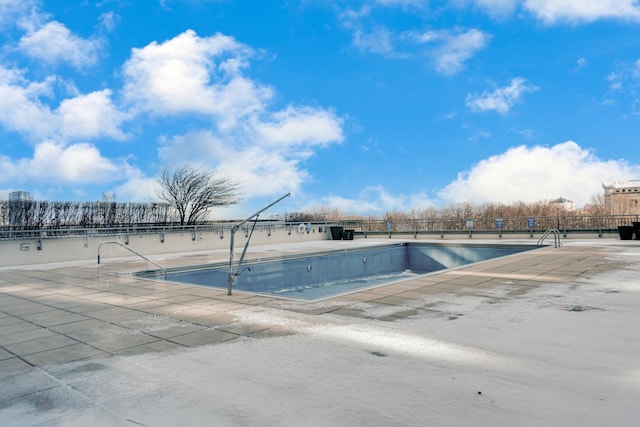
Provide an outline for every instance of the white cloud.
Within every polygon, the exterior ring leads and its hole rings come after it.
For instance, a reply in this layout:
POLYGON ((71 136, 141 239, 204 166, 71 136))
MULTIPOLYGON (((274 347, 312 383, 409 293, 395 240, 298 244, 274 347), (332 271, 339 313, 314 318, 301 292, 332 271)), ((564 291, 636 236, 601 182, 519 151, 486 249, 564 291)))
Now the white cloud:
POLYGON ((238 74, 249 65, 246 60, 250 50, 227 37, 220 35, 202 39, 189 31, 160 45, 154 43, 135 53, 125 68, 128 77, 128 96, 145 109, 157 114, 167 114, 192 111, 212 115, 212 126, 180 135, 166 136, 161 139, 158 154, 160 161, 167 165, 187 163, 207 169, 216 170, 225 175, 240 180, 244 186, 244 197, 269 196, 287 190, 295 193, 310 176, 301 163, 314 154, 315 148, 343 141, 343 120, 330 109, 291 105, 279 111, 270 111, 268 103, 273 92, 238 74), (176 73, 176 70, 189 70, 189 73, 176 73))
POLYGON ((569 71, 572 73, 576 73, 578 72, 587 66, 588 62, 586 58, 579 58, 576 62, 576 66, 569 71))
POLYGON ((591 22, 602 19, 616 19, 628 21, 640 21, 640 6, 636 0, 525 0, 524 7, 540 19, 546 23, 551 24, 564 21, 573 22, 591 22))
MULTIPOLYGON (((379 215, 393 211, 408 212, 413 209, 423 209, 435 206, 462 203, 482 204, 491 203, 535 202, 554 199, 562 196, 575 202, 578 207, 589 203, 594 195, 602 195, 602 182, 624 180, 640 176, 640 165, 627 163, 623 160, 604 160, 597 157, 592 151, 583 148, 573 141, 568 141, 551 147, 533 146, 519 146, 478 162, 468 171, 460 173, 456 179, 437 192, 440 200, 436 200, 423 193, 414 195, 391 193, 381 185, 369 187, 353 198, 330 195, 321 199, 321 206, 347 213, 370 215, 379 215)), ((319 206, 309 205, 304 209, 312 210, 319 206)))
POLYGON ((351 9, 347 9, 340 11, 339 16, 340 21, 343 26, 348 29, 353 29, 358 27, 359 22, 370 14, 372 9, 370 5, 364 4, 361 8, 357 10, 351 9))
POLYGON ((286 155, 280 152, 276 152, 257 146, 253 146, 233 157, 226 160, 219 170, 223 175, 235 177, 243 184, 243 193, 247 198, 252 197, 270 196, 289 191, 293 193, 298 193, 303 183, 310 178, 309 172, 302 168, 299 160, 286 155))
POLYGON ((107 12, 100 15, 99 20, 99 26, 103 31, 108 32, 112 32, 120 22, 120 17, 113 12, 107 12))
POLYGON ((441 198, 450 203, 509 203, 518 201, 531 202, 554 199, 561 196, 570 199, 580 206, 590 201, 592 196, 602 193, 601 184, 606 181, 624 180, 640 175, 640 166, 628 164, 620 160, 602 160, 595 156, 590 150, 582 148, 572 140, 550 147, 535 146, 531 147, 523 146, 514 147, 501 154, 483 160, 473 166, 470 171, 459 174, 456 180, 451 183, 439 192, 441 198))
POLYGON ((89 138, 101 136, 106 136, 117 140, 121 140, 125 139, 125 135, 120 128, 122 123, 127 117, 124 113, 120 112, 112 103, 110 90, 107 89, 95 92, 62 101, 57 112, 61 119, 61 133, 66 136, 77 138, 89 138))
POLYGON ((331 111, 305 107, 296 108, 291 105, 284 110, 274 113, 271 118, 259 123, 255 124, 256 132, 259 138, 271 145, 278 145, 284 147, 295 145, 322 145, 343 140, 342 125, 343 121, 331 111))
POLYGON ((45 142, 37 146, 30 166, 33 170, 32 175, 40 179, 54 179, 58 181, 90 183, 108 182, 113 180, 119 168, 108 159, 102 157, 94 145, 82 143, 65 147, 49 142, 45 142))
POLYGON ((36 1, 32 0, 0 0, 0 26, 13 24, 36 6, 36 1))
POLYGON ((129 117, 118 110, 111 100, 111 91, 107 89, 63 100, 54 112, 40 99, 53 97, 54 84, 59 81, 53 76, 41 82, 32 82, 25 79, 23 71, 0 68, 0 98, 5 102, 0 102, 0 124, 9 129, 22 134, 34 141, 40 141, 47 138, 92 138, 105 136, 120 140, 124 139, 125 135, 120 128, 123 121, 129 117))
POLYGON ((36 146, 36 147, 32 158, 23 158, 15 161, 6 156, 0 156, 0 166, 3 172, 0 176, 0 182, 11 183, 15 182, 42 181, 70 184, 84 184, 112 182, 121 178, 126 169, 124 165, 119 165, 101 155, 95 146, 84 143, 71 145, 66 147, 51 141, 46 141, 36 146))
POLYGON ((493 17, 502 18, 511 14, 516 10, 519 0, 452 0, 453 4, 463 8, 469 5, 474 6, 493 17))
POLYGON ((486 46, 491 37, 487 34, 477 29, 471 29, 464 32, 455 32, 446 30, 434 31, 430 31, 423 33, 409 33, 409 37, 414 41, 428 46, 428 52, 434 59, 435 67, 438 72, 447 75, 452 75, 461 71, 464 67, 467 61, 486 46))
POLYGON ((377 5, 389 7, 422 7, 427 3, 423 0, 374 0, 377 5))
POLYGON ((392 41, 392 35, 390 31, 383 27, 378 27, 373 31, 366 33, 361 30, 355 30, 353 37, 353 45, 360 50, 364 52, 369 52, 379 54, 384 56, 388 56, 394 54, 394 49, 392 41))
POLYGON ((163 140, 159 153, 160 160, 166 164, 175 164, 188 163, 200 167, 217 170, 224 175, 238 179, 243 184, 245 197, 269 196, 284 191, 298 192, 304 182, 310 178, 309 172, 304 169, 302 162, 314 154, 314 147, 343 141, 342 120, 331 111, 307 107, 297 107, 289 106, 285 110, 260 116, 254 116, 243 124, 242 129, 222 135, 217 135, 210 131, 196 131, 163 140))
POLYGON ((491 92, 484 91, 481 95, 473 94, 467 94, 466 105, 473 111, 479 112, 486 111, 495 111, 502 115, 507 114, 512 107, 521 101, 523 96, 527 93, 531 93, 537 91, 537 87, 529 83, 526 79, 520 78, 514 78, 509 86, 499 88, 491 92))
POLYGON ((102 46, 102 42, 98 40, 90 40, 81 38, 75 35, 63 24, 56 21, 51 21, 34 31, 32 31, 22 37, 18 45, 19 49, 29 56, 52 64, 63 62, 67 62, 77 68, 81 68, 93 65, 97 62, 99 52, 102 46))
POLYGON ((156 178, 145 177, 138 173, 139 174, 135 174, 122 184, 117 186, 112 191, 118 196, 119 200, 130 200, 138 202, 152 201, 157 200, 157 195, 160 188, 156 178))
POLYGON ((587 23, 605 19, 612 19, 635 22, 640 21, 640 5, 637 0, 449 0, 453 5, 462 8, 472 5, 495 18, 503 18, 514 14, 519 6, 547 24, 554 24, 559 22, 580 23, 587 23))
POLYGON ((51 134, 55 128, 55 117, 47 106, 38 99, 41 95, 50 96, 55 78, 51 77, 42 82, 30 82, 24 79, 22 71, 0 68, 0 114, 0 123, 8 129, 25 134, 33 138, 42 138, 51 134))
POLYGON ((153 187, 153 180, 130 168, 125 162, 105 158, 96 146, 86 143, 87 139, 104 137, 121 141, 129 136, 122 130, 123 123, 137 113, 148 112, 153 114, 186 116, 190 113, 204 114, 209 120, 199 123, 200 129, 185 134, 161 138, 158 155, 161 164, 172 165, 185 162, 215 170, 244 182, 247 197, 269 196, 286 190, 297 191, 310 176, 301 162, 313 155, 316 148, 343 141, 343 121, 333 110, 307 106, 289 106, 279 111, 270 111, 268 103, 273 96, 272 90, 242 75, 254 51, 229 37, 219 35, 201 38, 190 30, 162 44, 152 43, 141 49, 134 49, 131 58, 124 67, 125 76, 124 99, 134 107, 126 114, 115 103, 110 88, 64 99, 55 107, 49 106, 56 102, 56 89, 70 84, 53 77, 42 82, 29 82, 25 71, 0 68, 0 98, 9 102, 0 103, 0 123, 3 127, 26 135, 36 147, 32 158, 11 159, 5 156, 0 159, 4 179, 48 183, 58 185, 118 182, 117 193, 138 197, 151 197, 145 189, 153 187))
MULTIPOLYGON (((412 209, 423 209, 435 206, 435 202, 424 193, 412 194, 404 194, 390 193, 382 184, 365 188, 362 192, 355 197, 350 199, 339 196, 333 195, 326 196, 321 199, 322 207, 327 207, 331 209, 337 209, 346 214, 379 215, 389 212, 396 211, 408 212, 412 209)), ((311 204, 303 209, 312 210, 319 207, 311 204)))
POLYGON ((235 156, 235 149, 231 144, 227 144, 210 131, 202 130, 187 133, 183 135, 177 135, 170 138, 162 138, 158 152, 158 156, 161 162, 167 165, 188 163, 198 167, 204 167, 216 169, 223 160, 235 156))
POLYGON ((124 73, 126 80, 124 90, 126 98, 138 108, 159 115, 166 115, 188 113, 197 113, 219 116, 221 126, 232 126, 237 119, 255 111, 259 111, 272 95, 271 89, 257 84, 239 74, 247 56, 252 55, 252 50, 237 42, 233 38, 219 34, 209 37, 200 38, 193 31, 189 30, 161 44, 154 42, 140 49, 133 49, 132 58, 124 65, 124 73))

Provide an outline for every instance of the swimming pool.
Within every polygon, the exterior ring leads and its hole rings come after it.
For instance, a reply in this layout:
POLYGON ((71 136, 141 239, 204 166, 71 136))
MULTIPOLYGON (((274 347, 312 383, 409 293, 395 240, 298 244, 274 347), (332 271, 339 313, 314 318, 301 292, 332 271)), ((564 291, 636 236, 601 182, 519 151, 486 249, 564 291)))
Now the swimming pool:
MULTIPOLYGON (((244 263, 240 273, 235 280, 232 289, 282 297, 309 300, 324 298, 409 278, 419 275, 508 255, 537 248, 530 245, 480 245, 468 244, 462 245, 444 244, 405 243, 393 244, 362 248, 355 248, 257 261, 248 261, 244 263)), ((227 283, 229 268, 228 263, 169 271, 166 279, 170 281, 222 288, 227 288, 227 283)), ((148 272, 139 274, 145 276, 148 272)))

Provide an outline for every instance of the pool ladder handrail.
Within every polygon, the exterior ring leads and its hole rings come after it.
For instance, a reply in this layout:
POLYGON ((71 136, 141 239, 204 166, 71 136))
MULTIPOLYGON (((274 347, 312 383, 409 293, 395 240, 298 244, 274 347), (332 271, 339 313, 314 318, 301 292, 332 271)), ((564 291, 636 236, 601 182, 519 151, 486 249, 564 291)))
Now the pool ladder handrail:
POLYGON ((114 244, 119 246, 138 256, 146 261, 159 268, 163 274, 165 281, 167 278, 167 271, 165 268, 141 254, 117 241, 106 241, 108 242, 103 242, 98 245, 97 252, 97 263, 100 264, 100 249, 103 245, 110 244, 114 244))
POLYGON ((550 234, 554 234, 554 247, 557 248, 562 246, 560 235, 560 233, 558 229, 547 229, 540 238, 539 238, 537 242, 537 246, 540 247, 542 246, 544 241, 550 234))
POLYGON ((256 217, 256 222, 259 215, 264 211, 286 198, 290 196, 291 192, 289 192, 250 216, 238 224, 232 227, 230 233, 230 254, 229 258, 228 285, 228 296, 232 295, 232 291, 233 283, 240 273, 240 269, 246 255, 252 233, 249 235, 245 244, 240 258, 235 272, 233 271, 234 255, 234 245, 236 232, 246 223, 256 217))

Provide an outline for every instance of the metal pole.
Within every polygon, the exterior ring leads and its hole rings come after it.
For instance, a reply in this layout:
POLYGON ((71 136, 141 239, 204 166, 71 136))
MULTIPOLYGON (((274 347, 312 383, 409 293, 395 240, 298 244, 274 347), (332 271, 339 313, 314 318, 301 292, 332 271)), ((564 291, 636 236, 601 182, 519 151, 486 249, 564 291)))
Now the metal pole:
POLYGON ((228 295, 232 295, 232 288, 233 282, 235 278, 239 273, 239 269, 247 249, 249 242, 248 240, 246 244, 243 252, 242 257, 239 262, 237 269, 238 273, 234 274, 233 269, 234 247, 234 240, 235 234, 240 228, 244 224, 264 211, 283 200, 285 198, 290 196, 290 192, 248 217, 244 220, 238 224, 232 227, 231 231, 230 244, 230 259, 229 263, 228 284, 228 295))
POLYGON ((228 285, 228 295, 232 295, 233 273, 233 268, 234 246, 234 241, 235 233, 237 229, 235 225, 231 230, 230 243, 230 258, 229 262, 228 285))

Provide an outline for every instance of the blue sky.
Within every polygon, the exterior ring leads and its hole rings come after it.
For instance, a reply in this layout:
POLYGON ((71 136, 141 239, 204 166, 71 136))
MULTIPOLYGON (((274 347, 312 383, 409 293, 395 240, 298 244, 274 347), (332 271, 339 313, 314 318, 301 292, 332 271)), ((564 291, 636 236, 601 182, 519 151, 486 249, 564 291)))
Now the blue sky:
POLYGON ((238 218, 249 214, 290 191, 293 195, 270 212, 325 208, 366 215, 462 203, 533 201, 566 197, 581 206, 602 193, 602 182, 640 178, 640 2, 633 0, 393 0, 334 1, 330 0, 130 0, 70 1, 0 0, 0 195, 16 190, 30 191, 36 199, 101 201, 103 192, 115 192, 118 202, 153 200, 157 178, 163 168, 190 164, 240 180, 245 200, 237 206, 213 212, 216 218, 238 218))

